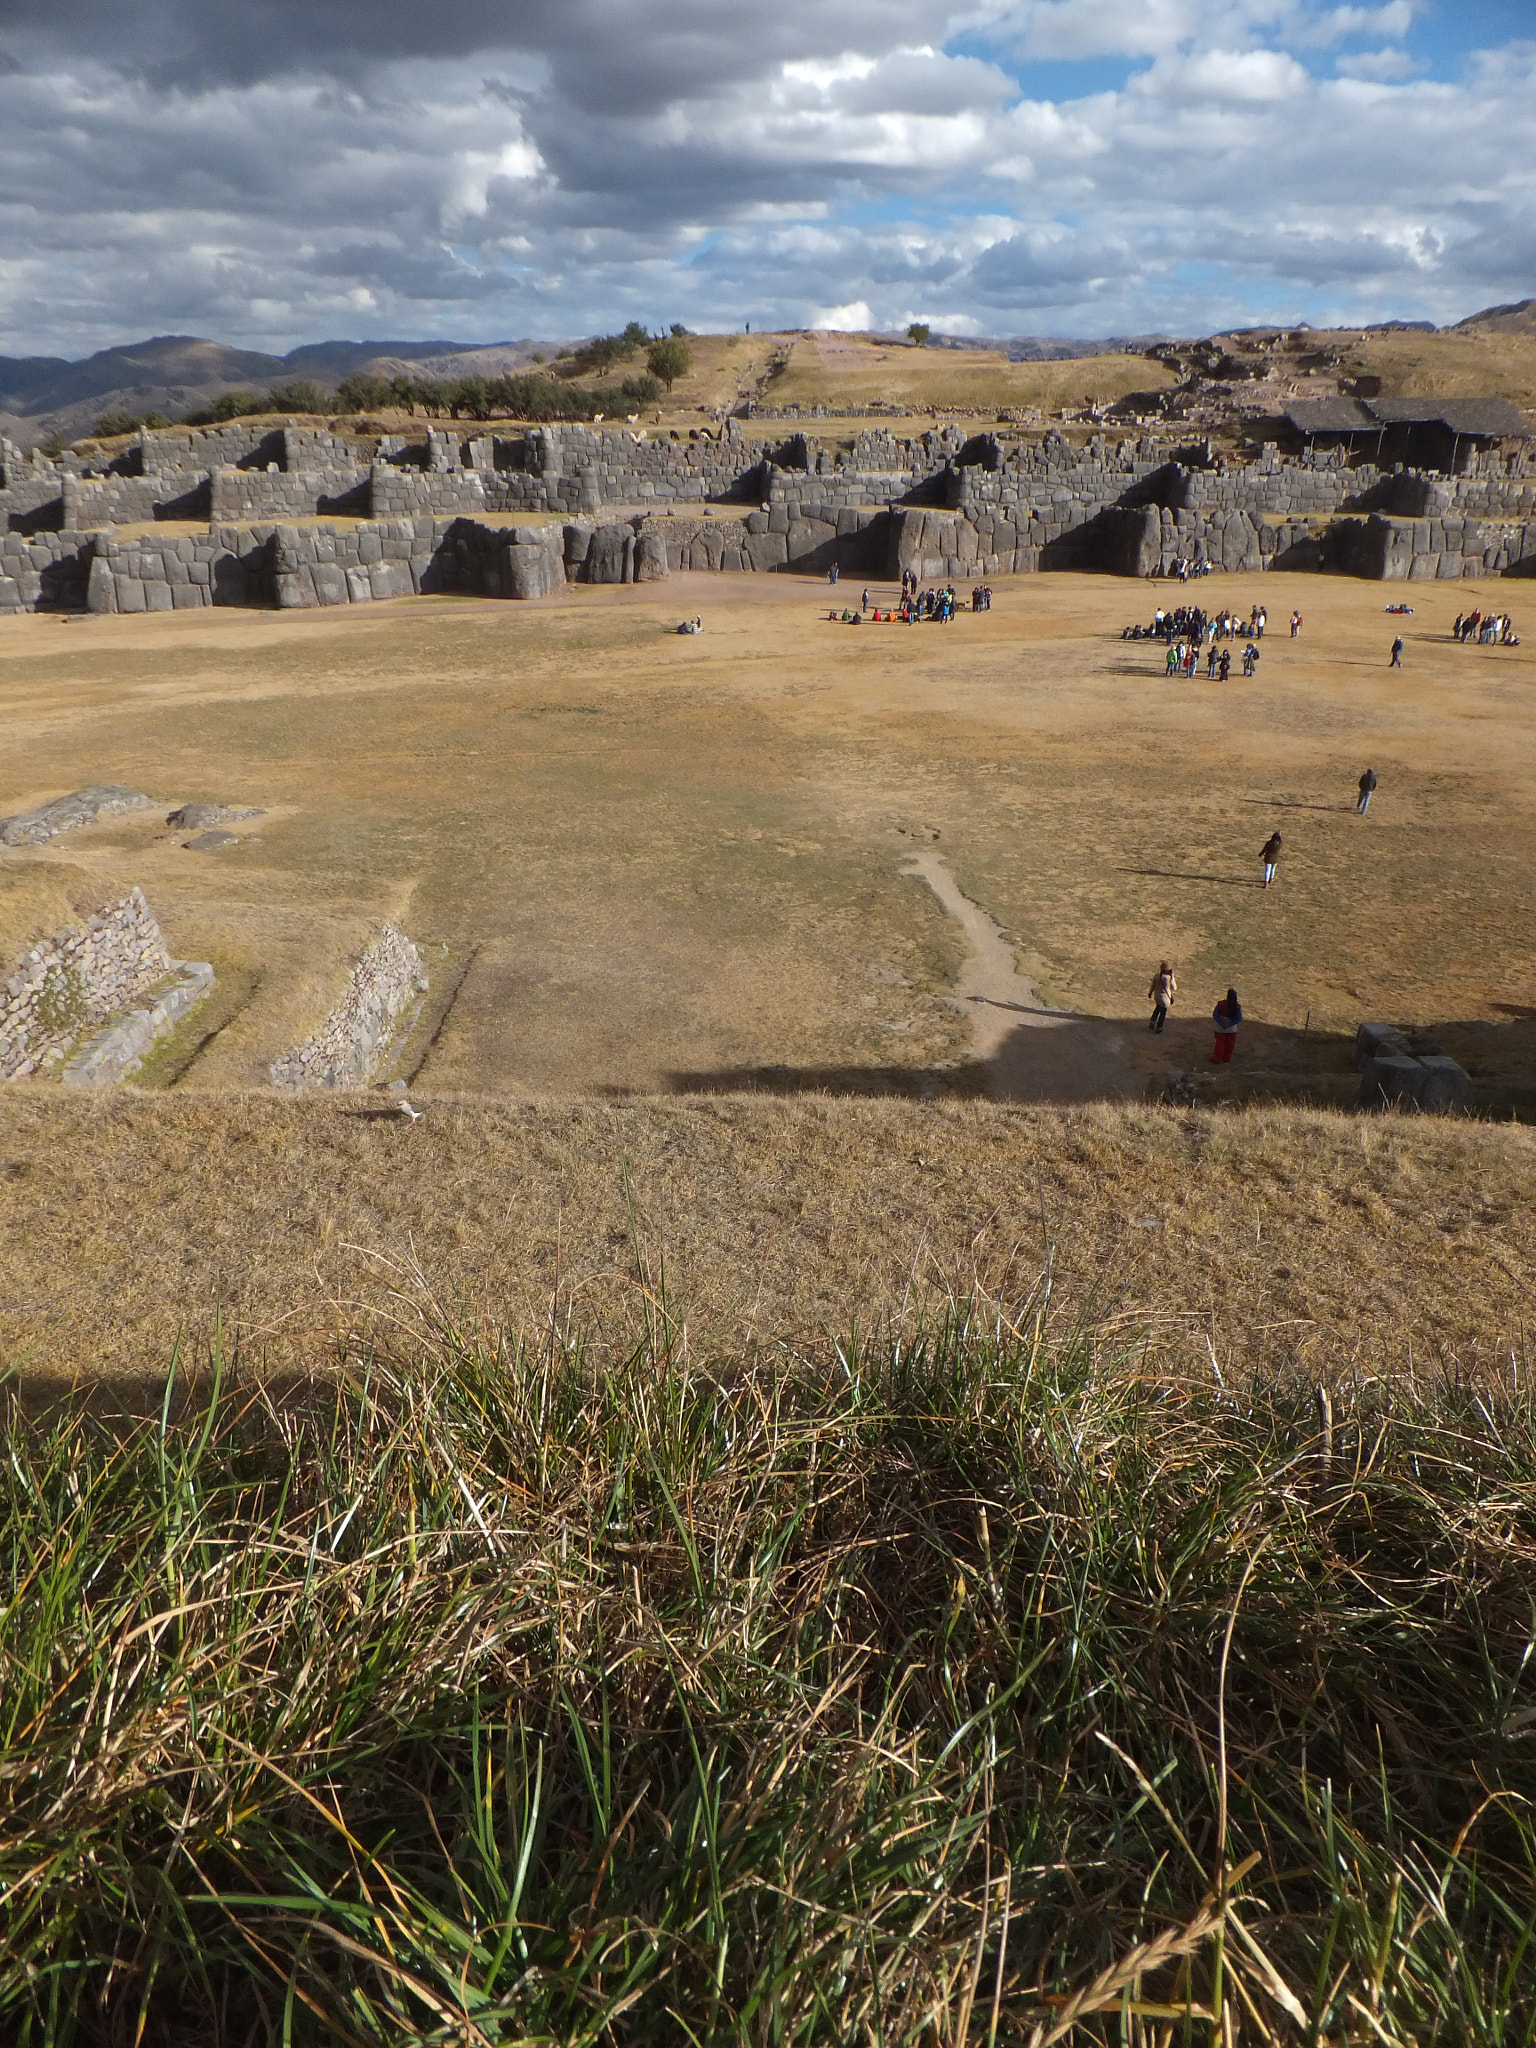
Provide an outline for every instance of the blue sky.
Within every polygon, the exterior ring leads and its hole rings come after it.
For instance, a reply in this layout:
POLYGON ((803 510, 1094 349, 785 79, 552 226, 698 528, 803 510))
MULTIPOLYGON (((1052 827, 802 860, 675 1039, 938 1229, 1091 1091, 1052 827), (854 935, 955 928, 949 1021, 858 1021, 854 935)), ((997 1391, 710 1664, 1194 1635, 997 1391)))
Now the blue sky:
POLYGON ((90 0, 0 0, 0 353, 76 354, 152 332, 193 332, 269 349, 321 338, 563 338, 625 324, 901 326, 916 318, 953 333, 1072 336, 1207 331, 1255 320, 1456 319, 1489 304, 1536 295, 1536 0, 1339 0, 787 0, 753 11, 727 0, 470 0, 372 0, 362 38, 354 0, 151 0, 107 14, 90 0))

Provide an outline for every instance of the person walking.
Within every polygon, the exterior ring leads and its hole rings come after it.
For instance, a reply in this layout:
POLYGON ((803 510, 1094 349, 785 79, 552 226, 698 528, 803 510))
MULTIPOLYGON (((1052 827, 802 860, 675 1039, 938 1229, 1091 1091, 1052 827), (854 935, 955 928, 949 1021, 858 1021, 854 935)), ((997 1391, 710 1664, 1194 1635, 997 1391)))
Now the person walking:
POLYGON ((1238 1029, 1244 1017, 1235 988, 1229 987, 1226 996, 1219 1001, 1213 1010, 1214 1045, 1211 1063, 1230 1063, 1234 1057, 1238 1029))
POLYGON ((1404 643, 1401 636, 1396 636, 1392 644, 1390 656, 1389 667, 1401 669, 1402 665, 1402 656, 1404 649, 1404 643))
POLYGON ((1224 685, 1229 681, 1231 669, 1231 655, 1230 648, 1223 648, 1220 658, 1218 674, 1220 682, 1224 685))
POLYGON ((1263 865, 1263 888, 1268 889, 1275 875, 1283 844, 1282 835, 1276 830, 1265 843, 1261 851, 1261 858, 1263 865))
POLYGON ((1150 985, 1148 995, 1153 1005, 1153 1012, 1148 1028, 1159 1035, 1164 1029, 1169 1009, 1176 995, 1176 980, 1170 964, 1165 960, 1161 964, 1150 985))
POLYGON ((1357 813, 1362 816, 1367 813, 1372 796, 1377 786, 1377 778, 1373 769, 1368 767, 1359 779, 1358 792, 1357 813))

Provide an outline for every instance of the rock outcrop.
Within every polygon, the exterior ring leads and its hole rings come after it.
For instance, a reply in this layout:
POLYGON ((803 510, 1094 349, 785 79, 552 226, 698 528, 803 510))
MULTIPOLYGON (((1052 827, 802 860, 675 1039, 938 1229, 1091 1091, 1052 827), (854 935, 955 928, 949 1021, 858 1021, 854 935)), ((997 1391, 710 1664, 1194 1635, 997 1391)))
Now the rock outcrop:
POLYGON ((78 827, 95 823, 105 817, 154 807, 149 796, 117 785, 95 785, 70 793, 32 811, 0 820, 0 846, 15 846, 40 843, 78 827))

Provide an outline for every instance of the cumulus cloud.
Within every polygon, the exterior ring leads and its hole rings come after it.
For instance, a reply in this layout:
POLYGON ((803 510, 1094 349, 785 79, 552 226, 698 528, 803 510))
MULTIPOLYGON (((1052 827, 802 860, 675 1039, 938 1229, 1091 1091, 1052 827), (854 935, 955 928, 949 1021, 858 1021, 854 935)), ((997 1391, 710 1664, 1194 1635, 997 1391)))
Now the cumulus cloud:
POLYGON ((262 347, 371 331, 483 340, 685 319, 691 326, 930 323, 942 331, 1093 333, 1202 328, 1259 317, 1450 316, 1531 291, 1536 50, 1512 45, 1451 81, 1425 78, 1407 48, 1418 0, 1328 7, 1319 0, 790 0, 723 20, 717 0, 657 0, 642 14, 611 0, 442 0, 436 9, 377 0, 364 19, 350 0, 144 0, 131 11, 25 0, 0 13, 0 351, 76 353, 147 331, 190 330, 262 347), (1077 97, 1047 97, 1050 60, 1110 57, 1127 66, 1123 84, 1077 97))

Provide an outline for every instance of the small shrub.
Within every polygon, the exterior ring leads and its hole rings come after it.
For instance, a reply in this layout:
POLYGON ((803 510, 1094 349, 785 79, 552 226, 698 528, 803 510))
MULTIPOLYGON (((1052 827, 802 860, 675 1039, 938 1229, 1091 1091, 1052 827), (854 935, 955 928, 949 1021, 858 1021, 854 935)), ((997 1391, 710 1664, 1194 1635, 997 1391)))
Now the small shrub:
POLYGON ((247 392, 231 391, 221 394, 208 404, 194 409, 184 415, 180 424, 191 427, 201 427, 226 423, 238 419, 264 413, 268 409, 265 398, 247 392))
POLYGON ((93 430, 95 436, 106 439, 119 437, 134 433, 142 422, 135 416, 126 412, 109 410, 101 415, 95 423, 93 430))

